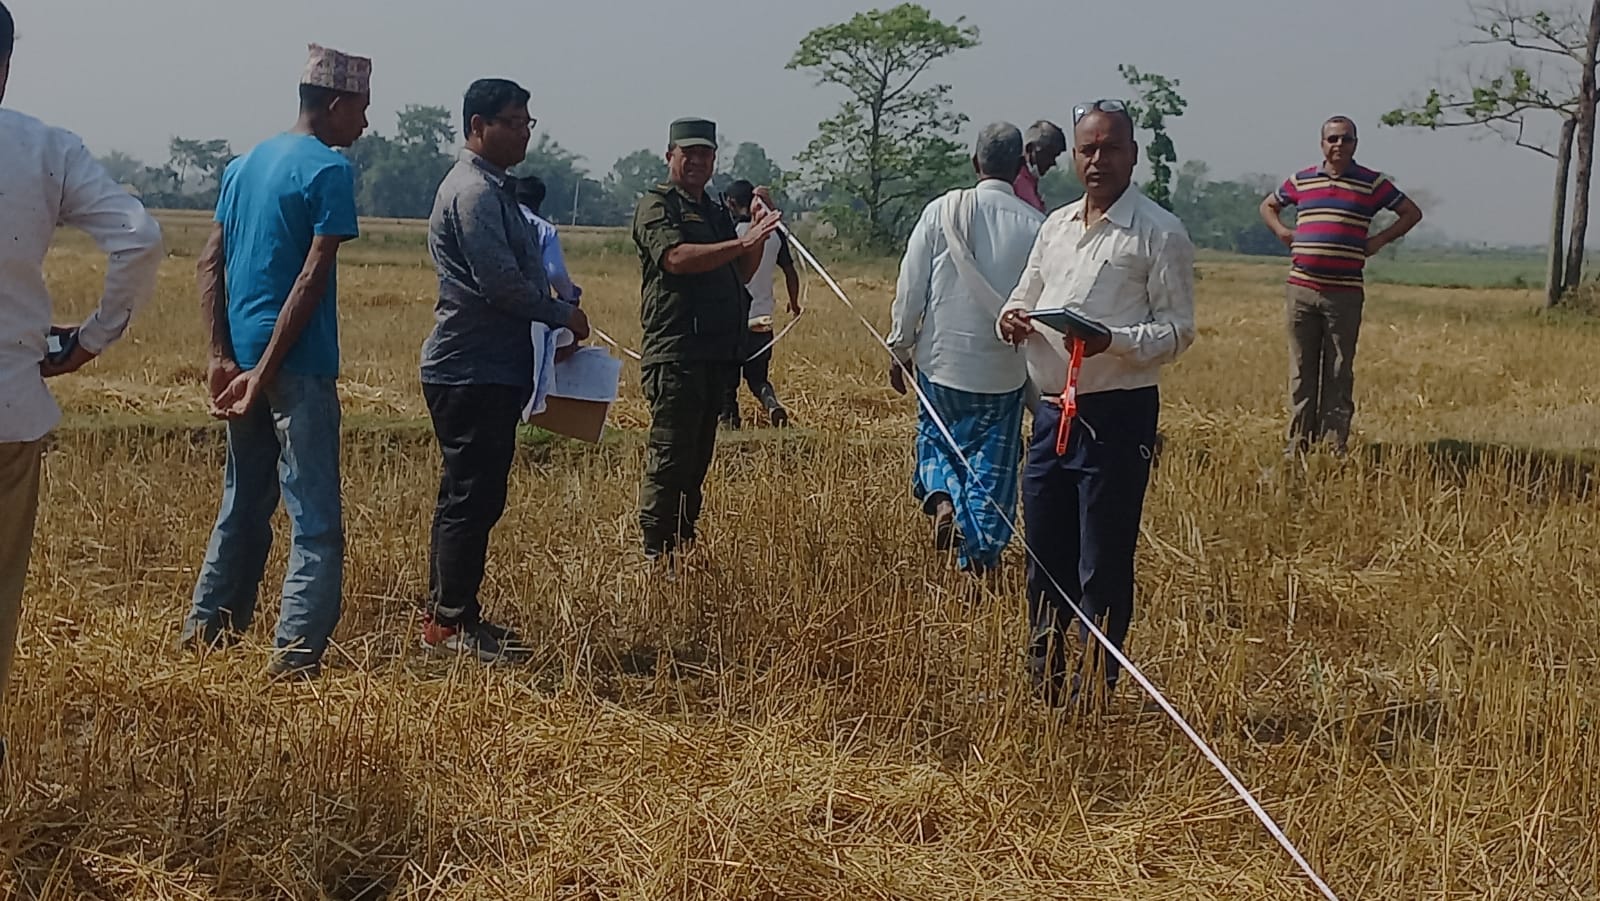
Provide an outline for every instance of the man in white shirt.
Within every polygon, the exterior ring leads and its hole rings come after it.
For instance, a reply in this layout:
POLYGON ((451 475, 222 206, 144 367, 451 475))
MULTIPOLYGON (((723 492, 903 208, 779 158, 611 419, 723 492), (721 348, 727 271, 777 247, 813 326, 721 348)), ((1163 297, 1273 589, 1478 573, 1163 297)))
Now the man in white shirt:
POLYGON ((1002 338, 1024 347, 1030 375, 1045 397, 1036 412, 1023 480, 1023 515, 1027 541, 1049 571, 1031 562, 1027 578, 1031 630, 1030 666, 1037 692, 1051 704, 1072 703, 1094 674, 1103 676, 1106 695, 1091 685, 1089 698, 1101 703, 1118 680, 1119 667, 1079 628, 1085 668, 1068 676, 1067 627, 1076 619, 1057 585, 1121 648, 1126 638, 1134 606, 1134 552, 1157 432, 1159 367, 1172 361, 1194 341, 1193 247, 1181 222, 1130 184, 1138 153, 1131 119, 1120 101, 1101 100, 1074 109, 1074 162, 1087 194, 1081 200, 1056 212, 1045 222, 1024 273, 996 327, 1002 338), (1063 307, 1106 326, 1110 334, 1067 336, 1029 320, 1029 310, 1063 307), (1075 385, 1068 341, 1085 339, 1075 385))
POLYGON ((1012 186, 1024 159, 1021 130, 1008 123, 996 123, 981 131, 973 160, 979 179, 977 188, 952 191, 927 206, 913 230, 901 266, 888 341, 896 359, 890 370, 891 386, 905 394, 904 372, 910 369, 959 447, 952 447, 926 409, 920 405, 913 493, 933 520, 936 549, 956 549, 960 568, 980 574, 996 567, 1014 529, 1026 365, 1023 356, 996 336, 994 323, 1023 270, 1044 216, 1017 197, 1012 186))
POLYGON ((542 206, 547 190, 543 180, 536 176, 524 176, 515 178, 514 193, 524 218, 534 229, 549 284, 559 300, 575 305, 581 301, 582 289, 573 282, 567 268, 558 232, 554 224, 542 216, 542 206))
MULTIPOLYGON (((779 400, 770 378, 776 302, 775 289, 775 272, 780 269, 784 272, 789 315, 799 316, 799 275, 783 232, 779 231, 767 237, 756 272, 745 286, 751 299, 741 370, 743 379, 766 413, 773 427, 786 427, 789 422, 788 412, 779 400)), ((724 195, 724 202, 735 221, 736 232, 742 236, 751 226, 757 189, 750 181, 741 179, 731 183, 724 195)), ((721 417, 721 425, 735 430, 741 427, 737 380, 729 386, 721 417)))
MULTIPOLYGON (((37 510, 43 440, 59 421, 60 412, 44 380, 77 371, 121 336, 135 311, 152 298, 163 251, 160 229, 136 199, 109 177, 75 135, 11 110, 0 108, 0 218, 7 238, 0 242, 0 699, 9 678, 37 510), (52 326, 52 304, 44 282, 43 262, 58 223, 85 230, 109 257, 103 293, 97 310, 76 328, 52 326), (60 351, 51 353, 49 337, 61 343, 60 351)), ((0 101, 9 80, 15 26, 10 12, 0 2, 0 101)))

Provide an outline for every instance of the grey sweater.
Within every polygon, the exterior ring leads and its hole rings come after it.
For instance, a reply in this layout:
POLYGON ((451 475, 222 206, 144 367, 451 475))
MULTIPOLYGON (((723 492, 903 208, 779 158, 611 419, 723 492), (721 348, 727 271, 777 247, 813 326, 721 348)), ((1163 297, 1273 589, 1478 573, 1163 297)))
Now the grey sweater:
POLYGON ((428 246, 440 280, 434 328, 422 346, 421 377, 422 383, 452 386, 482 384, 532 387, 532 348, 529 327, 534 320, 561 327, 567 324, 573 307, 551 297, 539 247, 508 186, 505 172, 465 149, 438 189, 429 224, 428 246))

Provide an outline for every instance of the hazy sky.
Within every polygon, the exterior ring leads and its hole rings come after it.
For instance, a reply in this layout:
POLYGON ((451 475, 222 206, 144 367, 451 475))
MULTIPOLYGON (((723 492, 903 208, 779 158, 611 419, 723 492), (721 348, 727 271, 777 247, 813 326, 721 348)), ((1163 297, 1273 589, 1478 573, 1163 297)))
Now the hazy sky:
MULTIPOLYGON (((595 175, 635 148, 664 146, 666 123, 682 114, 713 117, 734 140, 755 140, 786 164, 842 97, 783 66, 811 27, 843 20, 866 5, 838 0, 701 0, 684 3, 551 0, 8 0, 20 33, 6 105, 78 131, 97 153, 121 148, 151 162, 164 161, 169 137, 227 137, 238 151, 290 124, 306 42, 313 41, 375 58, 373 126, 391 133, 396 109, 409 102, 458 106, 462 89, 476 76, 510 76, 530 88, 541 129, 583 156, 595 175)), ((1464 33, 1465 0, 1122 0, 1108 4, 1070 0, 930 0, 925 4, 946 19, 964 14, 981 29, 982 45, 941 64, 930 74, 955 86, 954 100, 974 121, 1052 119, 1065 123, 1074 101, 1127 94, 1115 67, 1123 62, 1179 78, 1190 110, 1170 128, 1182 159, 1205 159, 1218 177, 1261 171, 1281 175, 1319 160, 1317 127, 1329 114, 1351 114, 1363 128, 1360 160, 1437 199, 1429 221, 1457 236, 1510 243, 1539 243, 1546 223, 1553 165, 1536 154, 1462 132, 1424 133, 1377 128, 1377 117, 1453 64, 1448 51, 1464 33)))

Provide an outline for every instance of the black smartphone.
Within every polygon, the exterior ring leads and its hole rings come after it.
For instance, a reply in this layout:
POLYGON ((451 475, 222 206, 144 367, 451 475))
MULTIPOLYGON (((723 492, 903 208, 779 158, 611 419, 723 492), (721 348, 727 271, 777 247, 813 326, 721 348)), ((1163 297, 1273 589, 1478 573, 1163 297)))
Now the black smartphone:
POLYGON ((1110 338, 1110 331, 1103 325, 1066 308, 1037 309, 1027 313, 1028 318, 1065 334, 1072 334, 1082 339, 1110 338))
POLYGON ((46 361, 53 365, 60 365, 70 358, 78 343, 78 329, 72 329, 64 333, 53 333, 47 336, 47 348, 46 361))

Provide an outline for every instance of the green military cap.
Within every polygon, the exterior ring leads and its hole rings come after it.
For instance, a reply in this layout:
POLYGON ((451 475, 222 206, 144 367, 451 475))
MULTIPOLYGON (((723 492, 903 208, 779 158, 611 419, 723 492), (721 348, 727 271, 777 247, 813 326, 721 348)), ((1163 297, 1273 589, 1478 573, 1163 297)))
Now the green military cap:
POLYGON ((702 146, 717 149, 715 122, 699 118, 681 118, 671 123, 669 131, 669 141, 671 145, 684 148, 702 146))

